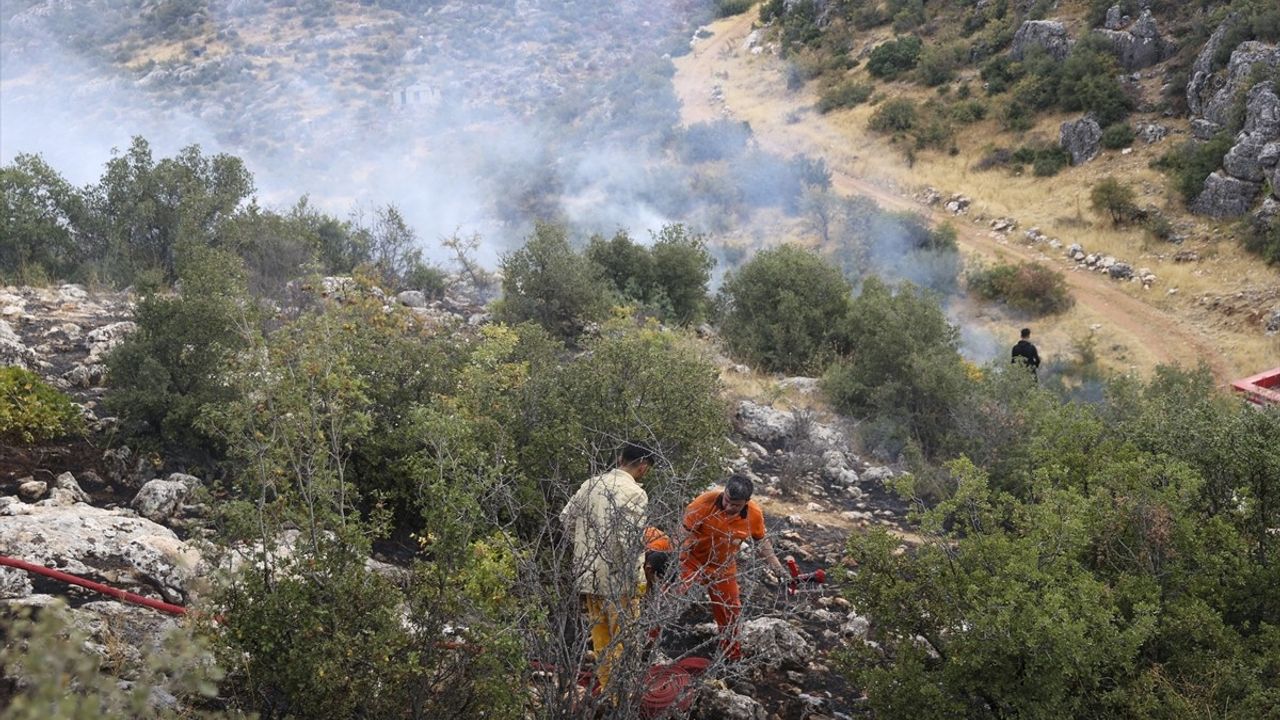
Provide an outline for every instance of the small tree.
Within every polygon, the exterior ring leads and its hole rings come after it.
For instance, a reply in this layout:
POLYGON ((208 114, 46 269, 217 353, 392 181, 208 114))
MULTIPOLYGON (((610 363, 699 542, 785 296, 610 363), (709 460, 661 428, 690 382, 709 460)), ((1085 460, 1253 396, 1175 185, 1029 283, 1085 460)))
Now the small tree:
POLYGON ((1108 177, 1095 185, 1091 191, 1091 206, 1096 213, 1108 215, 1114 225, 1118 226, 1129 222, 1137 215, 1138 209, 1135 203, 1135 192, 1131 187, 1114 178, 1108 177))
POLYGON ((577 337, 587 323, 603 320, 609 308, 608 291, 598 266, 573 250, 563 227, 539 222, 523 247, 502 257, 503 296, 497 315, 503 321, 515 324, 526 321, 536 322, 553 334, 565 338, 577 337))
POLYGON ((719 297, 724 309, 722 332, 732 351, 766 370, 787 372, 812 371, 821 368, 837 349, 831 319, 843 316, 848 306, 850 286, 835 267, 811 252, 789 245, 778 248, 761 252, 725 281, 719 297))

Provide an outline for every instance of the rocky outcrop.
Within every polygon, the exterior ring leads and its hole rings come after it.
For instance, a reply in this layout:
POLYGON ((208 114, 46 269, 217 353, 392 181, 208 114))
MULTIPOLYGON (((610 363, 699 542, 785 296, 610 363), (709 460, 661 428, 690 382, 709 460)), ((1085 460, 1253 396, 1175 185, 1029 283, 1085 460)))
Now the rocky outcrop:
POLYGON ((1261 182, 1268 178, 1280 160, 1280 100, 1270 83, 1259 83, 1249 91, 1246 106, 1246 121, 1233 146, 1223 159, 1223 169, 1234 178, 1251 182, 1261 182))
POLYGON ((1235 178, 1217 170, 1206 179, 1203 190, 1191 203, 1190 208, 1193 212, 1214 217, 1233 217, 1246 213, 1252 206, 1261 190, 1261 183, 1251 182, 1235 178))
POLYGON ((1195 62, 1187 91, 1188 106, 1191 113, 1193 133, 1200 139, 1208 139, 1228 126, 1232 107, 1243 94, 1249 91, 1251 82, 1257 79, 1255 69, 1261 67, 1270 72, 1280 67, 1280 48, 1255 41, 1242 42, 1232 53, 1225 71, 1211 72, 1213 54, 1221 44, 1221 38, 1216 46, 1213 39, 1219 37, 1216 31, 1195 62))
POLYGON ((1149 10, 1144 10, 1138 19, 1126 30, 1114 29, 1109 26, 1105 29, 1096 30, 1095 33, 1108 41, 1121 67, 1130 73, 1156 64, 1168 58, 1173 47, 1163 39, 1153 16, 1149 10))
POLYGON ((700 694, 693 716, 699 720, 766 720, 768 714, 764 706, 754 699, 725 688, 708 687, 700 694))
POLYGON ((1193 119, 1203 116, 1206 102, 1222 87, 1222 78, 1213 72, 1213 60, 1227 41, 1227 34, 1238 19, 1238 15, 1233 13, 1226 18, 1215 30, 1202 48, 1192 66, 1186 90, 1186 98, 1189 112, 1193 119))
POLYGON ((1060 146, 1070 154, 1073 165, 1080 165, 1097 156, 1101 148, 1102 129, 1096 119, 1091 115, 1087 115, 1077 120, 1065 122, 1060 127, 1060 146))
POLYGON ((734 419, 735 429, 748 439, 767 446, 783 442, 791 432, 794 420, 790 413, 777 410, 771 407, 744 400, 740 402, 734 419))
POLYGON ((1035 48, 1041 49, 1051 57, 1057 60, 1064 60, 1070 52, 1073 43, 1063 22, 1050 20, 1033 20, 1024 22, 1015 33, 1010 52, 1010 57, 1015 60, 1022 60, 1035 48))
POLYGON ((739 636, 744 652, 769 667, 792 666, 803 668, 813 656, 814 650, 812 643, 794 627, 784 619, 772 617, 759 617, 743 623, 739 636))
POLYGON ((132 501, 131 506, 145 517, 155 522, 162 523, 172 518, 188 495, 190 490, 188 478, 195 480, 192 476, 174 473, 166 480, 152 480, 144 484, 132 501))
POLYGON ((145 594, 159 593, 169 602, 185 602, 201 559, 200 553, 182 541, 170 530, 125 510, 109 510, 82 504, 67 505, 23 503, 12 497, 0 498, 0 545, 7 554, 145 594))

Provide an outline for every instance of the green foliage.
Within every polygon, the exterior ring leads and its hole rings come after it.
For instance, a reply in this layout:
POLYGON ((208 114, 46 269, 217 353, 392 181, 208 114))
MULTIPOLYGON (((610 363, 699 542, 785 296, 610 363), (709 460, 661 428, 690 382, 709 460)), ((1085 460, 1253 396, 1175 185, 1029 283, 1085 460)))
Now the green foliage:
POLYGON ((730 349, 745 360, 768 371, 796 372, 820 368, 837 348, 831 318, 844 316, 849 299, 850 287, 838 270, 814 254, 790 245, 784 245, 775 249, 762 251, 724 281, 719 298, 723 306, 721 330, 730 349))
POLYGON ((1156 167, 1170 174, 1175 187, 1187 202, 1192 201, 1203 189, 1205 179, 1221 165, 1222 159, 1226 153, 1234 145, 1234 137, 1229 133, 1222 132, 1205 142, 1189 141, 1166 153, 1155 163, 1156 167))
POLYGON ((0 367, 0 440, 14 444, 32 444, 65 436, 79 430, 82 425, 81 413, 68 397, 43 381, 37 374, 18 367, 0 367))
POLYGON ((1135 134, 1131 126, 1127 123, 1122 122, 1113 124, 1105 128, 1100 141, 1102 146, 1109 149, 1120 149, 1131 146, 1135 138, 1135 134))
POLYGON ((816 106, 819 112, 824 113, 839 109, 854 107, 867 101, 873 92, 873 88, 870 84, 850 78, 827 86, 822 89, 816 106))
POLYGON ((1257 255, 1270 264, 1280 264, 1280 220, 1274 217, 1268 218, 1255 217, 1251 216, 1243 221, 1243 226, 1241 236, 1244 247, 1249 251, 1257 255))
POLYGON ((1058 89, 1060 106, 1065 110, 1092 113, 1103 127, 1122 121, 1133 107, 1133 101, 1125 92, 1117 79, 1118 69, 1108 43, 1105 39, 1090 36, 1073 46, 1071 53, 1061 67, 1061 79, 1058 89))
MULTIPOLYGON (((221 672, 214 664, 205 643, 193 635, 191 626, 177 625, 156 645, 139 649, 145 662, 141 668, 112 667, 109 661, 90 649, 92 643, 61 602, 38 610, 9 614, 0 624, 0 634, 6 641, 0 652, 0 665, 6 668, 7 677, 21 682, 21 691, 6 699, 5 717, 14 720, 95 720, 108 717, 127 717, 142 720, 233 717, 230 714, 195 711, 192 707, 216 696, 221 672), (177 701, 174 708, 153 703, 153 693, 167 693, 177 701), (131 682, 121 683, 120 675, 128 676, 131 682)), ((116 642, 129 642, 124 638, 116 638, 116 642)))
POLYGON ((194 423, 204 407, 230 402, 236 395, 219 376, 229 359, 245 347, 241 328, 252 325, 254 312, 248 301, 240 261, 224 251, 196 247, 185 253, 179 271, 183 289, 181 296, 147 295, 138 305, 134 318, 138 329, 108 356, 108 392, 104 399, 106 406, 121 417, 124 430, 136 436, 152 438, 168 449, 198 457, 217 456, 218 448, 194 423))
POLYGON ((1042 264, 1029 262, 1016 265, 1008 264, 999 264, 989 268, 978 268, 968 273, 966 278, 969 289, 983 299, 1005 303, 1013 309, 1036 316, 1060 313, 1070 308, 1073 302, 1063 275, 1042 264))
POLYGON ((738 15, 746 12, 755 4, 756 0, 716 0, 715 7, 715 15, 720 18, 738 15))
POLYGON ((620 300, 639 303, 665 321, 680 324, 699 323, 705 315, 708 303, 707 287, 714 262, 707 251, 704 236, 691 234, 681 225, 667 225, 657 234, 651 247, 646 248, 632 241, 625 231, 618 231, 610 241, 596 235, 590 240, 585 256, 602 269, 604 276, 620 300))
POLYGON ((917 73, 921 82, 930 87, 938 86, 951 81, 957 68, 963 63, 965 48, 962 44, 953 43, 942 45, 931 45, 921 53, 917 69, 917 73))
MULTIPOLYGON (((987 104, 983 101, 975 99, 963 99, 950 107, 949 112, 951 119, 962 124, 970 124, 986 118, 988 110, 987 104)), ((959 97, 964 93, 958 93, 959 97)))
POLYGON ((905 98, 895 98, 884 103, 877 108, 869 118, 868 125, 871 129, 880 132, 893 133, 907 131, 913 129, 919 120, 919 115, 916 105, 912 100, 905 98))
POLYGON ((678 152, 687 164, 723 160, 739 156, 746 148, 751 138, 750 128, 744 123, 721 119, 716 121, 691 124, 678 135, 679 146, 678 152))
POLYGON ((1090 194, 1091 206, 1096 214, 1109 216, 1115 226, 1127 223, 1134 219, 1139 212, 1135 202, 1135 193, 1132 187, 1121 182, 1112 177, 1108 177, 1093 186, 1090 194))
POLYGON ((603 320, 609 308, 608 290, 601 275, 599 267, 570 247, 565 229, 559 226, 539 222, 523 247, 502 257, 503 297, 496 316, 501 320, 513 324, 529 321, 536 322, 554 335, 565 338, 577 337, 586 324, 603 320))
POLYGON ((946 319, 935 299, 906 283, 896 292, 874 276, 865 281, 860 294, 853 300, 838 327, 840 341, 848 354, 828 368, 822 382, 826 397, 839 411, 877 418, 894 425, 899 449, 909 441, 917 442, 928 453, 940 446, 950 427, 950 410, 958 401, 965 384, 964 368, 958 350, 958 332, 946 319))
POLYGON ((83 221, 85 212, 83 196, 38 156, 18 154, 11 164, 0 167, 0 278, 17 283, 35 282, 70 276, 84 259, 84 249, 78 242, 74 229, 83 221))
POLYGON ((1280 518, 1274 499, 1280 491, 1280 413, 1254 410, 1216 391, 1209 372, 1160 368, 1149 382, 1121 378, 1107 383, 1105 402, 1090 404, 1067 403, 1020 371, 999 367, 985 372, 959 407, 951 448, 966 456, 946 465, 936 502, 926 502, 915 479, 898 488, 919 509, 914 518, 925 541, 901 553, 899 540, 883 533, 852 537, 849 549, 860 570, 849 578, 849 599, 876 621, 871 638, 883 648, 883 656, 861 653, 850 670, 867 691, 875 714, 888 718, 965 716, 1181 717, 1190 712, 1229 718, 1263 717, 1276 702, 1279 604, 1263 588, 1277 579, 1274 558, 1280 539, 1259 530, 1280 518))
POLYGON ((894 79, 903 73, 916 67, 921 55, 922 41, 914 35, 905 35, 879 45, 873 49, 868 59, 866 67, 873 77, 885 79, 894 79))

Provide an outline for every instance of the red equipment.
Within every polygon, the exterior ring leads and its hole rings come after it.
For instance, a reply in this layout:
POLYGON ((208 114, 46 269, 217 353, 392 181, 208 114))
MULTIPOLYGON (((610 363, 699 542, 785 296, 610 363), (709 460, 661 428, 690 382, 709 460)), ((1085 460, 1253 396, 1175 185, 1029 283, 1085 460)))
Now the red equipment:
POLYGON ((820 568, 812 572, 806 573, 800 573, 798 566, 793 556, 787 556, 785 560, 786 564, 791 576, 791 581, 788 586, 788 595, 795 595, 801 583, 816 584, 821 584, 825 583, 825 571, 820 568))
POLYGON ((6 556, 0 556, 0 565, 9 566, 89 589, 122 601, 141 605, 164 612, 177 615, 184 615, 188 611, 185 607, 149 598, 60 571, 6 556))
POLYGON ((1247 401, 1259 406, 1275 405, 1280 406, 1280 367, 1272 369, 1231 383, 1233 389, 1244 396, 1247 401))

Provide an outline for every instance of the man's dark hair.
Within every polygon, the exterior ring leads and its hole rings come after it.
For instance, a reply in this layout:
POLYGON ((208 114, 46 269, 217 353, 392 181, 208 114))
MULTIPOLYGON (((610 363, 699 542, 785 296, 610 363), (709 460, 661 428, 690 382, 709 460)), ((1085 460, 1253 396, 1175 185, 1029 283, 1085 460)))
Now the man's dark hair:
POLYGON ((621 465, 630 465, 639 462, 643 462, 653 465, 658 454, 652 448, 638 443, 629 442, 624 444, 620 452, 621 465))
POLYGON ((750 478, 744 475, 734 474, 725 484, 725 493, 731 501, 745 501, 750 499, 754 491, 754 485, 750 478))
POLYGON ((1023 328, 1020 332, 1020 336, 1023 340, 1029 338, 1031 334, 1031 330, 1028 328, 1023 328))
POLYGON ((659 550, 648 550, 645 554, 645 561, 652 570, 655 576, 659 579, 665 580, 669 579, 675 568, 675 563, 671 562, 673 553, 659 550))

